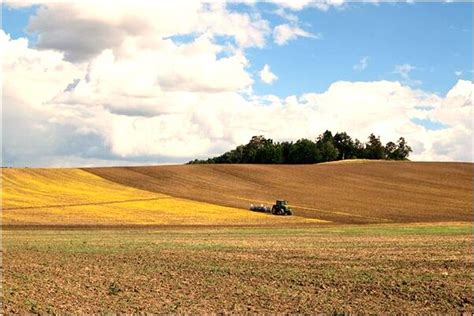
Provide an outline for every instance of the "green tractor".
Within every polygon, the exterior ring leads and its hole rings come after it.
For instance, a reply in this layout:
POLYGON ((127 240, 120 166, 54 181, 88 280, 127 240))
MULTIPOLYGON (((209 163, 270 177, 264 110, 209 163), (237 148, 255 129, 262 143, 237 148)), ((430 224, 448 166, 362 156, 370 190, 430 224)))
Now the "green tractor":
POLYGON ((290 207, 289 209, 288 202, 285 200, 277 200, 275 204, 272 206, 271 213, 275 215, 292 215, 292 211, 290 207))

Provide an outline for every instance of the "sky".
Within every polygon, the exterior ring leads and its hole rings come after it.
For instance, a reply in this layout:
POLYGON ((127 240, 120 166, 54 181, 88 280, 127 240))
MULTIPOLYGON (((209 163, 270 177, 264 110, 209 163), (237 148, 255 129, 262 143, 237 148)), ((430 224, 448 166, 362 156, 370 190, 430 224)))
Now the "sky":
POLYGON ((473 88, 472 39, 473 4, 468 2, 347 2, 343 0, 274 2, 174 1, 103 1, 47 1, 3 2, 0 41, 2 59, 2 166, 37 167, 99 166, 179 163, 220 154, 248 141, 254 135, 261 135, 279 141, 303 138, 313 139, 326 130, 346 132, 364 142, 371 132, 380 136, 383 143, 404 137, 413 149, 411 160, 430 161, 472 161, 472 92, 473 88))

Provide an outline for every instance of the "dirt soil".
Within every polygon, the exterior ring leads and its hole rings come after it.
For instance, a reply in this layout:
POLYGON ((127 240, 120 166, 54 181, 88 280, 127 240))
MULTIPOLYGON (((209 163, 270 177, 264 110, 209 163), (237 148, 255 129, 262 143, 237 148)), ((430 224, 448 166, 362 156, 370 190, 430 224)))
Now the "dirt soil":
POLYGON ((193 200, 246 209, 253 203, 271 204, 278 198, 287 199, 295 210, 295 215, 326 220, 339 223, 439 222, 472 220, 474 163, 408 162, 378 161, 364 161, 359 163, 353 162, 303 165, 191 165, 140 167, 89 168, 85 170, 106 179, 128 186, 150 191, 193 200))
POLYGON ((135 313, 141 312, 160 313, 342 313, 408 313, 425 314, 442 313, 456 314, 473 312, 472 294, 472 224, 432 224, 428 225, 384 225, 327 227, 255 228, 207 228, 104 230, 4 230, 3 270, 4 313, 105 313, 112 312, 135 313))

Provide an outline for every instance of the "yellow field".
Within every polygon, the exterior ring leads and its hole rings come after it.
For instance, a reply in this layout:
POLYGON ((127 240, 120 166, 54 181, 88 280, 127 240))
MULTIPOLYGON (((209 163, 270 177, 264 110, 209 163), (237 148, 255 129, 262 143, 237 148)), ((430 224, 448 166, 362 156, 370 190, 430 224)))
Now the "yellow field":
POLYGON ((158 193, 154 193, 129 187, 112 182, 78 169, 4 169, 2 174, 3 224, 8 225, 216 225, 241 225, 245 224, 252 225, 286 223, 296 223, 325 222, 314 219, 308 219, 295 216, 287 217, 280 217, 251 212, 246 210, 177 198, 158 193))
POLYGON ((78 169, 4 169, 2 177, 3 183, 3 205, 4 209, 24 207, 35 207, 57 205, 64 205, 94 203, 113 201, 120 201, 134 199, 140 199, 164 197, 165 195, 138 190, 108 181, 101 178, 78 169))

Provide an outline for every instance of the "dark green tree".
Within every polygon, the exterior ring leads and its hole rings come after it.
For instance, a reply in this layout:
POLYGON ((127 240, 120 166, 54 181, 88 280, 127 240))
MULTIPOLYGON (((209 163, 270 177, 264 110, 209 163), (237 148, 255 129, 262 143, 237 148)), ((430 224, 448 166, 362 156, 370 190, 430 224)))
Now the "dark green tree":
POLYGON ((339 154, 339 152, 334 143, 334 138, 331 131, 326 130, 323 134, 319 136, 316 142, 316 145, 319 152, 319 159, 315 162, 324 162, 336 160, 339 154))
POLYGON ((317 148, 320 154, 319 156, 319 160, 316 162, 325 162, 337 160, 339 153, 338 149, 336 148, 332 142, 326 141, 324 142, 318 142, 317 144, 317 148))
POLYGON ((397 150, 397 146, 394 142, 390 141, 385 146, 386 159, 397 159, 398 154, 397 150))
POLYGON ((300 139, 295 143, 291 146, 289 154, 289 163, 296 164, 309 164, 314 163, 321 160, 320 155, 317 147, 315 143, 308 139, 300 139))
POLYGON ((264 146, 265 147, 272 144, 272 140, 267 140, 264 136, 260 135, 261 136, 253 136, 248 144, 244 146, 243 151, 242 159, 241 163, 259 163, 258 159, 261 159, 261 154, 259 154, 259 151, 264 150, 264 146))
POLYGON ((275 142, 262 136, 253 136, 248 144, 239 146, 219 156, 205 160, 201 160, 195 159, 188 164, 219 163, 237 163, 292 164, 313 163, 353 158, 406 160, 412 151, 411 147, 407 145, 406 140, 401 136, 396 144, 389 141, 384 147, 379 138, 372 134, 369 137, 368 141, 365 145, 357 139, 353 140, 346 132, 337 133, 333 136, 332 132, 327 130, 317 138, 316 142, 306 139, 301 139, 295 142, 275 142))
POLYGON ((283 142, 279 145, 281 146, 282 156, 282 163, 286 163, 284 164, 290 163, 290 155, 291 147, 293 146, 293 142, 283 142))
POLYGON ((366 144, 365 149, 365 158, 372 159, 385 159, 385 149, 380 140, 380 137, 376 137, 373 133, 369 135, 369 140, 366 144))
POLYGON ((357 153, 356 153, 354 141, 352 141, 352 139, 347 133, 343 132, 341 133, 336 133, 334 136, 334 144, 337 149, 339 154, 338 155, 337 160, 341 160, 354 158, 357 157, 357 153))
POLYGON ((412 148, 409 146, 408 145, 406 141, 403 137, 400 137, 398 141, 397 142, 397 149, 398 157, 397 155, 398 160, 407 160, 409 155, 412 151, 412 148))
POLYGON ((357 159, 366 158, 366 154, 365 153, 366 151, 365 146, 362 142, 357 139, 355 139, 354 144, 353 154, 353 158, 359 158, 357 159))

